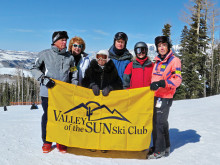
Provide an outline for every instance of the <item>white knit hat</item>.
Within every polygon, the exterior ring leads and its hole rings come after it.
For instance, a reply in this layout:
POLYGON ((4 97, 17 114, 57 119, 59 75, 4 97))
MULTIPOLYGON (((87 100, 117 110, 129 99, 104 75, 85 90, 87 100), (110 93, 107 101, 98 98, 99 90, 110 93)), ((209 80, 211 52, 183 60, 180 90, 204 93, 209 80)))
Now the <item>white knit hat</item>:
POLYGON ((108 50, 100 50, 100 52, 99 50, 97 54, 101 54, 109 56, 109 54, 108 50))
MULTIPOLYGON (((96 55, 100 55, 98 54, 102 55, 106 55, 107 57, 107 63, 109 60, 109 54, 108 50, 102 50, 98 51, 96 55)), ((97 58, 96 57, 96 59, 97 59, 97 58)))

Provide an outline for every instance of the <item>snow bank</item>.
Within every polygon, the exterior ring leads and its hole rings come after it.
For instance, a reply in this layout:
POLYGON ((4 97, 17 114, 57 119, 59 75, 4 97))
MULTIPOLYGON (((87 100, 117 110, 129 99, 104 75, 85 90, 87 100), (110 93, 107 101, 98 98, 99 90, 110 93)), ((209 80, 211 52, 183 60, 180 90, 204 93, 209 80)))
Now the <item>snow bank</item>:
POLYGON ((99 151, 90 154, 88 150, 68 148, 68 153, 64 154, 60 153, 55 149, 47 154, 43 154, 41 148, 42 144, 41 139, 41 130, 40 126, 41 122, 42 109, 40 105, 39 110, 30 110, 31 105, 25 106, 8 106, 8 111, 3 111, 3 107, 0 107, 0 131, 1 129, 0 138, 1 144, 0 151, 1 155, 0 160, 0 164, 9 165, 30 165, 28 164, 37 165, 58 165, 62 164, 69 165, 75 164, 80 165, 99 165, 103 164, 110 165, 120 164, 133 165, 153 165, 193 165, 197 164, 201 165, 212 164, 218 164, 220 161, 220 145, 219 141, 220 137, 220 127, 219 129, 220 122, 219 117, 220 113, 219 109, 220 105, 220 95, 199 99, 178 101, 174 101, 171 109, 169 119, 170 127, 171 149, 171 154, 169 157, 156 160, 149 160, 143 159, 143 156, 138 157, 137 155, 143 155, 144 152, 136 153, 136 156, 128 158, 124 158, 126 154, 129 155, 129 153, 122 153, 114 151, 110 151, 109 153, 102 153, 99 151), (112 155, 120 155, 116 158, 111 158, 112 155))

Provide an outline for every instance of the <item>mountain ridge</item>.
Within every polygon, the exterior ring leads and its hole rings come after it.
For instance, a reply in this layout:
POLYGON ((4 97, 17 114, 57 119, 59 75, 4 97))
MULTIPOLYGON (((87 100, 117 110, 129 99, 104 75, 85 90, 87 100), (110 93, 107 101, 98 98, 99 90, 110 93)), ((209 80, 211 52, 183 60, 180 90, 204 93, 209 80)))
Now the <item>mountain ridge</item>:
MULTIPOLYGON (((19 69, 23 71, 21 72, 25 72, 24 75, 27 76, 31 76, 29 69, 30 69, 33 64, 35 60, 38 56, 38 52, 20 51, 10 50, 6 50, 0 49, 0 75, 17 75, 16 70, 19 69)), ((152 61, 157 54, 155 45, 147 43, 148 47, 148 56, 152 61)), ((179 54, 180 46, 178 45, 173 45, 173 47, 172 49, 174 53, 178 55, 179 54)), ((92 57, 93 59, 97 51, 91 51, 87 53, 91 55, 91 59, 92 57)), ((132 55, 135 56, 134 52, 133 50, 129 50, 132 55)))

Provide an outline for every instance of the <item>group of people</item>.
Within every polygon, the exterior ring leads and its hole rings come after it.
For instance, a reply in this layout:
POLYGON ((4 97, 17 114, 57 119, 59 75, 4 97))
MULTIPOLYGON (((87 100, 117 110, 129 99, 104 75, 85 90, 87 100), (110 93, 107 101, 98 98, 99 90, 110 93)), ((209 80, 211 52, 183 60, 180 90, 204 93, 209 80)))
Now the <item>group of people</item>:
MULTIPOLYGON (((102 90, 102 95, 107 97, 112 90, 118 90, 145 87, 150 86, 150 89, 155 91, 153 122, 153 145, 149 150, 147 158, 150 159, 155 159, 170 155, 170 150, 169 129, 168 120, 169 110, 172 104, 174 94, 177 88, 180 84, 182 80, 181 75, 181 62, 173 53, 171 49, 172 46, 168 37, 164 36, 159 36, 154 39, 158 54, 155 59, 155 63, 152 62, 147 55, 148 53, 148 45, 144 42, 137 42, 134 47, 135 59, 126 47, 128 39, 127 35, 123 32, 119 32, 115 34, 113 44, 109 50, 100 50, 92 60, 85 51, 86 45, 83 39, 79 37, 74 37, 69 41, 68 52, 66 49, 68 35, 66 31, 55 31, 52 36, 52 41, 51 48, 40 52, 31 70, 33 75, 40 82, 40 94, 42 101, 42 106, 44 111, 41 122, 43 146, 42 147, 43 153, 47 153, 51 150, 52 142, 46 141, 47 110, 48 108, 48 88, 54 87, 55 83, 51 78, 59 80, 92 89, 95 96, 100 95, 100 90, 102 90)), ((57 147, 60 152, 66 152, 68 147, 57 143, 57 147)))

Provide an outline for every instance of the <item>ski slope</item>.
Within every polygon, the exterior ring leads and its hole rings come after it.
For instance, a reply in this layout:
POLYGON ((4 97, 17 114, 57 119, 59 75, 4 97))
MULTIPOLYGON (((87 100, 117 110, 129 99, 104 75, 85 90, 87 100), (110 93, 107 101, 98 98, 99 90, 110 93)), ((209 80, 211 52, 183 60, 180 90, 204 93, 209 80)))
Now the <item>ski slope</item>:
POLYGON ((107 153, 102 153, 99 151, 92 153, 90 151, 76 148, 68 148, 67 153, 65 154, 60 153, 56 148, 47 154, 43 154, 41 149, 42 145, 41 136, 41 116, 43 111, 40 105, 38 110, 30 110, 31 105, 25 106, 8 106, 8 111, 3 111, 3 107, 0 107, 0 140, 1 144, 0 151, 0 165, 59 165, 63 164, 68 165, 121 165, 119 164, 128 165, 197 165, 217 165, 220 161, 220 118, 220 95, 205 98, 179 101, 174 101, 170 111, 169 119, 170 127, 171 149, 171 153, 169 157, 153 160, 144 159, 146 152, 124 152, 110 151, 107 153))

